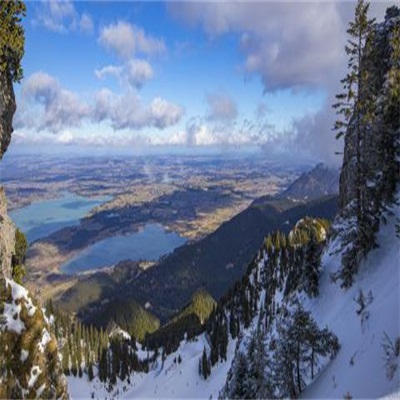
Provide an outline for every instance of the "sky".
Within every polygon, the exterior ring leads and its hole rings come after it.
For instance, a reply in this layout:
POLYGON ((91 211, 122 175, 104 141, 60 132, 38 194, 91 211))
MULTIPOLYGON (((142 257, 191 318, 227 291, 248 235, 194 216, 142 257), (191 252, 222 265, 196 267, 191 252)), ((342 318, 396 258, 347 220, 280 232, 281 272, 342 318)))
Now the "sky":
MULTIPOLYGON (((26 38, 23 62, 24 78, 15 88, 18 108, 15 116, 12 150, 34 149, 38 150, 101 149, 108 151, 143 152, 153 149, 203 152, 210 149, 243 151, 253 149, 267 155, 338 163, 342 160, 335 153, 343 145, 336 140, 332 127, 335 116, 331 107, 335 93, 340 92, 340 79, 345 73, 346 60, 344 52, 347 25, 354 13, 354 2, 290 2, 284 1, 232 2, 218 1, 158 2, 56 1, 27 1, 27 15, 23 22, 26 38)), ((383 20, 385 8, 395 2, 372 2, 370 15, 383 20)))

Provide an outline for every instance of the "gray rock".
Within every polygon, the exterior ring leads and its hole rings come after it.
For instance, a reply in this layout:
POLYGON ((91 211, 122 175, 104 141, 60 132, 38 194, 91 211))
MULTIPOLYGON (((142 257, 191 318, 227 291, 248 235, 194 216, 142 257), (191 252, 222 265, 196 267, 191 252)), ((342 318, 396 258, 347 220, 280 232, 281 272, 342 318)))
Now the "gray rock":
POLYGON ((9 74, 4 73, 0 73, 0 160, 7 149, 10 143, 13 130, 12 123, 13 117, 16 110, 16 105, 14 92, 12 82, 9 74))

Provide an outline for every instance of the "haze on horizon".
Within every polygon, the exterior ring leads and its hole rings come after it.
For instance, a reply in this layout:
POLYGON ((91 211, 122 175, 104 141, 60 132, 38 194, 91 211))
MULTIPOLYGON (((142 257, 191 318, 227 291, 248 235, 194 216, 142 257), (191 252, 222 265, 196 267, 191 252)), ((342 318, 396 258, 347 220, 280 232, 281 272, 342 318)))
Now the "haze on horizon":
MULTIPOLYGON (((57 1, 27 2, 27 16, 24 22, 26 38, 26 52, 23 60, 24 78, 16 88, 18 109, 14 121, 14 132, 11 153, 40 152, 91 153, 95 147, 96 152, 134 153, 173 152, 199 153, 255 151, 290 160, 312 160, 338 164, 342 159, 334 153, 341 149, 342 143, 336 140, 332 128, 335 115, 331 107, 336 93, 340 91, 340 78, 344 75, 346 27, 354 12, 354 2, 127 2, 57 1)), ((381 21, 385 9, 394 2, 372 2, 371 14, 381 21)))

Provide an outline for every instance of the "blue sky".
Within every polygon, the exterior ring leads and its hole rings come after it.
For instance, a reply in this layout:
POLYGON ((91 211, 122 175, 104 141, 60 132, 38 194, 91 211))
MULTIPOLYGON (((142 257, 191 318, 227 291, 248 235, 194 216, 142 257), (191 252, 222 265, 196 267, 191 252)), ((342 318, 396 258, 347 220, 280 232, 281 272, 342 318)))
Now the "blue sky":
MULTIPOLYGON (((331 128, 334 117, 330 105, 342 73, 345 60, 343 52, 346 25, 353 12, 353 3, 225 2, 102 2, 42 1, 27 3, 27 16, 25 20, 26 50, 23 61, 24 79, 16 88, 18 109, 14 122, 15 130, 12 148, 39 147, 45 143, 54 147, 77 146, 131 149, 136 152, 151 147, 203 149, 212 147, 220 149, 253 147, 277 155, 289 154, 299 157, 334 160, 334 152, 340 144, 333 139, 331 128)), ((381 17, 387 4, 373 4, 373 14, 381 17)))

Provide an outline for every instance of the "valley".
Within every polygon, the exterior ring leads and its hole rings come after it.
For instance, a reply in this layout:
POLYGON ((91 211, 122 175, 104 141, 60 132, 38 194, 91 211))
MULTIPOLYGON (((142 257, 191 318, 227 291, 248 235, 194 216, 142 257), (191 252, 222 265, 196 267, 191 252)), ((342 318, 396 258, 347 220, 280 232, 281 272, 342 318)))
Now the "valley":
POLYGON ((284 166, 267 160, 261 155, 228 154, 224 155, 200 155, 105 156, 78 157, 41 155, 32 164, 30 157, 16 156, 10 163, 6 157, 0 171, 9 202, 9 206, 18 226, 26 233, 31 243, 27 258, 27 285, 45 299, 59 295, 76 281, 76 277, 64 275, 61 270, 63 265, 68 265, 78 258, 83 257, 78 271, 96 269, 99 265, 84 256, 90 249, 113 238, 123 237, 127 244, 126 251, 111 261, 102 261, 100 266, 109 267, 118 262, 128 259, 149 261, 153 263, 186 240, 190 242, 197 241, 216 230, 221 224, 246 209, 254 199, 264 195, 273 195, 281 191, 306 169, 307 165, 292 165, 284 166), (157 252, 144 253, 129 249, 129 235, 140 235, 140 231, 157 223, 166 230, 164 237, 182 238, 157 252))

